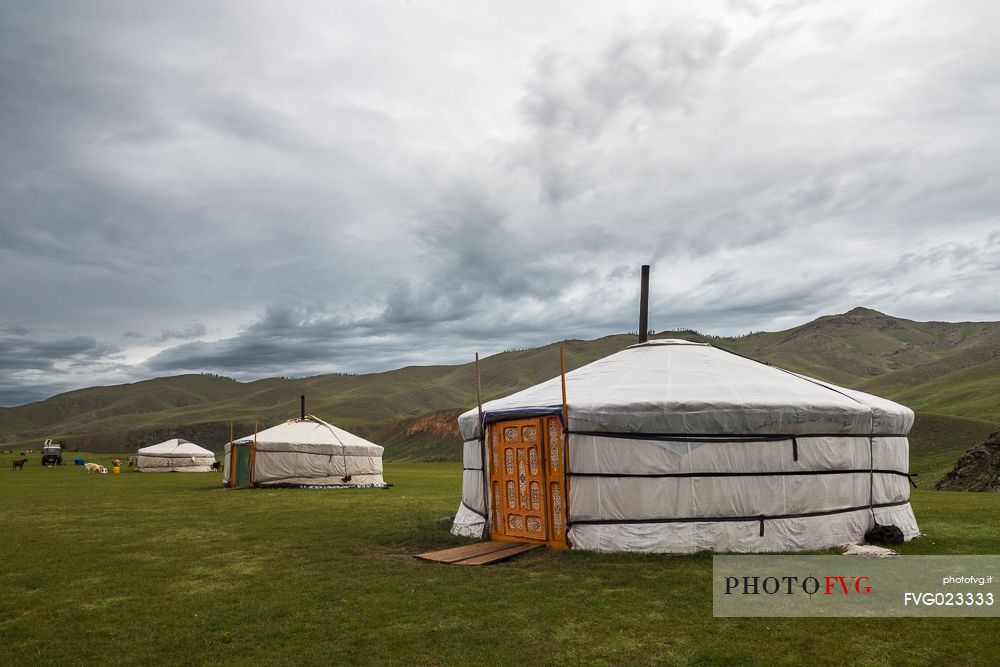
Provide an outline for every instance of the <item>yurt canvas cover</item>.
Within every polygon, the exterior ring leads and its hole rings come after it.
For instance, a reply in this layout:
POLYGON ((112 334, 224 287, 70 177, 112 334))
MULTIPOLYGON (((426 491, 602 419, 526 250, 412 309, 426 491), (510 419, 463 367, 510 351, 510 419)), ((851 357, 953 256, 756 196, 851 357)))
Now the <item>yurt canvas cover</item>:
POLYGON ((226 444, 224 459, 224 486, 231 488, 254 486, 327 487, 334 488, 357 487, 388 487, 382 476, 382 447, 337 427, 311 415, 306 415, 226 444))
POLYGON ((210 472, 215 461, 215 454, 209 450, 183 439, 172 439, 161 443, 140 449, 137 453, 137 469, 141 472, 210 472))
POLYGON ((560 377, 484 405, 482 425, 475 409, 460 415, 459 424, 465 443, 462 500, 453 524, 453 534, 533 541, 593 550, 659 552, 808 550, 859 542, 874 523, 899 525, 908 540, 919 533, 909 502, 908 434, 913 422, 913 411, 896 403, 769 366, 706 344, 675 340, 658 340, 634 346, 566 374, 568 424, 563 428, 560 377))

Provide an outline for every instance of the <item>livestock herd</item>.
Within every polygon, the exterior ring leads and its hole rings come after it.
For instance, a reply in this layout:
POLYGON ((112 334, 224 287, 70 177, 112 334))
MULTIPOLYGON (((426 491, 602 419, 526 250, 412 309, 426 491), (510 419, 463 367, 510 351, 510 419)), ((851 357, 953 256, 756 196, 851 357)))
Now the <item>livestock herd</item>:
MULTIPOLYGON (((84 462, 78 458, 78 465, 82 465, 86 473, 94 472, 105 473, 109 472, 107 466, 91 462, 84 462)), ((12 470, 16 471, 23 469, 28 460, 27 458, 12 459, 12 470)), ((136 466, 136 456, 130 456, 126 465, 133 470, 136 466)), ((24 450, 19 453, 23 457, 27 454, 33 453, 35 450, 24 450)), ((120 460, 116 458, 111 461, 113 466, 120 466, 120 460)), ((13 454, 12 450, 2 450, 0 454, 13 454)))

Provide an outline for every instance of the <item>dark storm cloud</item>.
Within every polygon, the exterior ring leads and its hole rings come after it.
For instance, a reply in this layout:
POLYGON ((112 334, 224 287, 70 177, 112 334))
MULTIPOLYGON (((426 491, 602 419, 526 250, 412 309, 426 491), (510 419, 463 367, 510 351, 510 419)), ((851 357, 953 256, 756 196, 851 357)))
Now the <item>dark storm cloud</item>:
POLYGON ((0 329, 0 406, 15 405, 43 399, 56 393, 80 386, 73 378, 98 376, 117 364, 116 356, 119 352, 118 348, 88 336, 78 336, 66 338, 41 339, 25 327, 7 326, 0 329))
POLYGON ((0 336, 0 368, 16 371, 30 369, 44 371, 51 371, 59 364, 78 364, 87 363, 96 358, 102 358, 119 351, 114 347, 100 342, 88 336, 79 336, 70 338, 44 341, 38 341, 31 338, 30 333, 23 329, 16 328, 24 333, 11 336, 0 336))
MULTIPOLYGON (((412 333, 417 330, 426 340, 419 352, 442 352, 456 345, 468 346, 469 314, 451 311, 450 302, 442 302, 441 310, 433 311, 434 304, 425 302, 433 317, 416 310, 416 302, 404 304, 398 295, 390 298, 384 312, 372 317, 348 320, 326 312, 304 308, 272 307, 257 321, 246 327, 236 336, 218 341, 186 343, 168 348, 149 359, 143 366, 153 373, 205 370, 224 371, 241 376, 268 374, 281 375, 301 375, 321 369, 358 372, 383 370, 411 362, 414 354, 412 333)), ((507 333, 481 331, 487 340, 508 339, 507 333)))
POLYGON ((15 406, 41 401, 67 390, 68 385, 62 382, 54 383, 42 383, 8 382, 0 379, 0 407, 15 406))
POLYGON ((191 342, 171 347, 150 358, 144 365, 152 372, 177 371, 197 369, 220 370, 225 369, 238 373, 277 373, 299 368, 330 354, 335 345, 331 338, 343 328, 317 313, 285 307, 270 307, 260 320, 242 330, 238 336, 212 342, 191 342))

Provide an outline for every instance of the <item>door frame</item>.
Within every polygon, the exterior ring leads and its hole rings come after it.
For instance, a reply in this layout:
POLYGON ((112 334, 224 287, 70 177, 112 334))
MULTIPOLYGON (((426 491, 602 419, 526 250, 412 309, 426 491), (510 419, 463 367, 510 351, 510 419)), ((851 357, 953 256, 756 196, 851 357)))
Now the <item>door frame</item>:
POLYGON ((568 436, 558 416, 546 415, 538 417, 510 419, 487 424, 484 467, 488 470, 486 491, 491 539, 499 541, 545 543, 549 548, 568 548, 567 534, 568 500, 566 481, 566 461, 568 449, 568 436), (539 540, 506 534, 502 508, 497 506, 497 500, 493 488, 494 482, 501 482, 497 469, 502 465, 500 453, 501 434, 504 427, 516 424, 524 426, 528 422, 536 425, 539 433, 539 454, 543 462, 541 476, 546 516, 545 527, 545 539, 539 540))
POLYGON ((254 473, 255 463, 256 443, 230 443, 230 473, 229 488, 233 489, 238 488, 253 488, 254 484, 254 473), (240 477, 240 448, 247 448, 246 467, 246 473, 247 477, 245 486, 239 486, 237 483, 240 477))

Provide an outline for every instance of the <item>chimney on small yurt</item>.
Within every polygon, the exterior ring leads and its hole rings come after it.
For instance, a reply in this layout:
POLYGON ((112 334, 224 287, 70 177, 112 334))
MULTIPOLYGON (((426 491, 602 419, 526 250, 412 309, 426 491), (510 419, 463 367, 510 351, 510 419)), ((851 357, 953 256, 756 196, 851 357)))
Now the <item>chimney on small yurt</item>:
POLYGON ((300 395, 300 420, 304 420, 306 416, 305 403, 305 399, 306 399, 305 395, 300 395))

